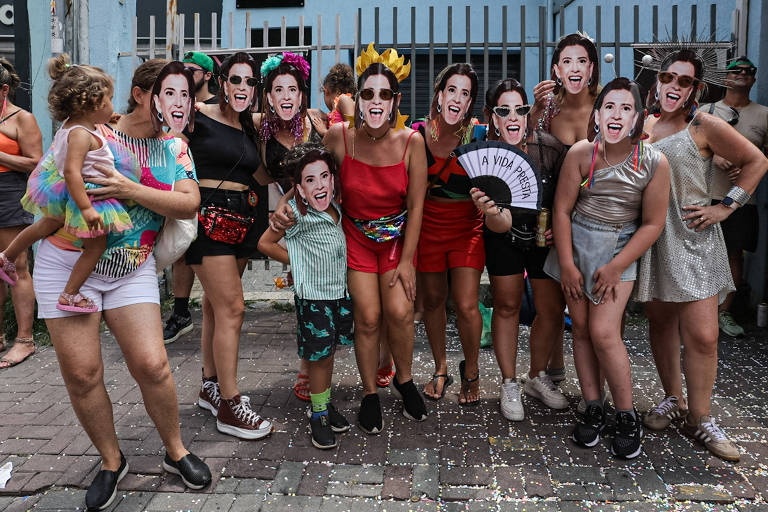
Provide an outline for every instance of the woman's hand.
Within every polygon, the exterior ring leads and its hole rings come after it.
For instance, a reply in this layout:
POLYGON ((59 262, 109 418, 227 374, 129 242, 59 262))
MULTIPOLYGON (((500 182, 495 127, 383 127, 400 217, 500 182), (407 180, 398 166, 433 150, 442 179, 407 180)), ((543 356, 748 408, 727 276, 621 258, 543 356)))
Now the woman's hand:
POLYGON ((414 302, 416 298, 416 282, 415 267, 411 261, 405 261, 401 260, 394 272, 390 281, 389 286, 393 288, 396 284, 399 278, 406 293, 406 297, 412 302, 414 302))
POLYGON ((103 231, 105 227, 103 220, 99 214, 92 205, 90 207, 83 209, 81 213, 90 231, 103 231))
POLYGON ((693 205, 685 206, 682 209, 691 212, 683 217, 683 221, 689 221, 687 227, 699 232, 713 224, 721 222, 727 218, 735 210, 721 204, 710 206, 697 206, 693 205))
POLYGON ((535 103, 539 108, 543 109, 546 105, 548 101, 548 96, 554 92, 555 82, 551 80, 544 80, 535 86, 533 91, 534 93, 534 99, 535 103))
POLYGON ((496 206, 495 202, 482 191, 477 188, 471 188, 470 191, 471 197, 476 207, 485 215, 497 215, 501 213, 501 208, 496 206))
POLYGON ((553 247, 555 244, 553 233, 552 229, 550 228, 545 231, 544 235, 546 239, 546 243, 547 247, 553 247))
POLYGON ((141 185, 139 183, 132 181, 120 173, 113 167, 100 164, 93 165, 97 170, 101 171, 104 177, 96 177, 84 179, 86 182, 101 185, 101 188, 87 190, 88 195, 97 200, 101 200, 113 198, 122 200, 135 199, 136 192, 141 185))
POLYGON ((578 269, 574 264, 561 266, 561 287, 566 297, 579 302, 583 297, 582 287, 583 285, 583 277, 578 269))
POLYGON ((278 205, 275 211, 269 216, 269 224, 271 229, 277 232, 285 231, 297 223, 293 216, 293 212, 289 204, 286 203, 278 204, 278 205))
POLYGON ((596 297, 602 297, 603 301, 608 300, 616 301, 616 288, 619 284, 622 272, 611 261, 597 269, 593 276, 595 283, 591 293, 596 297))

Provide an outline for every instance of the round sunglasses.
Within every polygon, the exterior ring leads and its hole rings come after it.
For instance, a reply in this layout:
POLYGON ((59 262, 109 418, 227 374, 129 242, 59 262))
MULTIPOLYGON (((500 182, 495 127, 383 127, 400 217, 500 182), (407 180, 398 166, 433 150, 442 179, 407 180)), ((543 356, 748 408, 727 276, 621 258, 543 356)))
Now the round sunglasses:
MULTIPOLYGON (((492 110, 494 114, 502 118, 509 116, 512 110, 512 108, 505 106, 495 106, 492 110)), ((529 104, 527 105, 521 105, 513 108, 517 115, 522 117, 527 115, 530 111, 533 106, 529 104)))
POLYGON ((673 82, 675 79, 681 88, 688 88, 698 81, 696 78, 686 75, 678 75, 674 73, 666 71, 662 71, 658 72, 658 81, 663 84, 667 84, 673 82))
MULTIPOLYGON (((359 93, 360 98, 364 100, 369 101, 373 99, 376 92, 373 88, 367 88, 366 89, 362 89, 359 93)), ((395 93, 390 89, 378 89, 378 96, 381 100, 386 101, 391 100, 394 96, 395 93)))
POLYGON ((258 85, 258 79, 254 77, 243 77, 239 75, 229 75, 227 79, 231 84, 236 85, 240 85, 244 79, 248 87, 254 87, 258 85))

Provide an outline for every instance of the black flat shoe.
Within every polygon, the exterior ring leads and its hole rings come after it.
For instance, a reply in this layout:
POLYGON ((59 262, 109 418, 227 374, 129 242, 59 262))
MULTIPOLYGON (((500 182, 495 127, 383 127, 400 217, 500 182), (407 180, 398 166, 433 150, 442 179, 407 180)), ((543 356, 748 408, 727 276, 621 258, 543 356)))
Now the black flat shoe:
POLYGON ((379 434, 383 429, 383 423, 380 402, 378 395, 374 393, 365 396, 362 401, 358 417, 358 422, 361 429, 368 434, 379 434))
POLYGON ((179 475, 186 487, 197 490, 205 487, 211 483, 212 477, 209 468, 200 458, 190 452, 178 461, 174 462, 166 452, 163 462, 163 468, 168 472, 174 474, 179 475))
POLYGON ((109 507, 116 496, 118 483, 124 478, 128 471, 127 461, 121 451, 121 463, 117 471, 105 470, 99 471, 91 484, 88 488, 85 500, 87 511, 98 511, 103 510, 109 507))
POLYGON ((398 383, 396 374, 392 381, 393 389, 399 394, 403 401, 403 415, 408 418, 415 421, 424 421, 427 417, 427 413, 424 401, 414 384, 412 379, 401 384, 398 383))

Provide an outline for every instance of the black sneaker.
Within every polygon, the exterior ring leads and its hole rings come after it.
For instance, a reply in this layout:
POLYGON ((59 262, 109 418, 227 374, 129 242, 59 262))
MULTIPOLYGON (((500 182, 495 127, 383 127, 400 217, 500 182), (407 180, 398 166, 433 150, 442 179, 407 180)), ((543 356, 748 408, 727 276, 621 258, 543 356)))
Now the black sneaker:
POLYGON ((640 419, 639 419, 636 410, 634 418, 629 412, 617 412, 616 417, 616 430, 611 447, 611 451, 615 456, 625 459, 632 459, 638 456, 642 450, 642 439, 643 433, 640 419))
POLYGON ((128 471, 127 461, 121 451, 121 462, 117 471, 103 470, 99 471, 87 491, 85 501, 87 511, 99 511, 108 508, 116 496, 118 483, 124 478, 128 471))
POLYGON ((412 379, 400 385, 397 380, 397 374, 392 380, 393 388, 400 396, 403 401, 403 415, 411 420, 420 421, 424 421, 427 417, 427 413, 424 401, 421 395, 414 384, 412 379))
POLYGON ((383 428, 382 416, 379 396, 375 393, 364 396, 358 416, 358 422, 361 429, 369 434, 379 434, 383 428))
MULTIPOLYGON (((329 403, 327 406, 329 421, 331 428, 335 433, 342 433, 347 431, 352 427, 343 415, 337 411, 333 405, 329 403)), ((308 419, 311 419, 313 413, 311 405, 307 410, 306 414, 308 419)))
POLYGON ((328 414, 322 414, 318 416, 310 418, 311 437, 312 443, 314 446, 320 449, 330 449, 337 446, 335 435, 330 423, 328 414))
POLYGON ((191 316, 180 316, 174 313, 168 319, 163 331, 164 343, 169 344, 174 342, 181 336, 191 331, 194 326, 192 322, 191 316))
POLYGON ((179 460, 174 462, 166 452, 162 465, 165 471, 174 474, 179 475, 186 487, 197 490, 201 489, 210 484, 212 477, 209 468, 200 458, 190 452, 179 460))
POLYGON ((593 447, 599 442, 601 433, 605 427, 605 416, 603 408, 596 404, 592 404, 587 406, 583 419, 576 424, 571 437, 576 444, 583 447, 593 447))

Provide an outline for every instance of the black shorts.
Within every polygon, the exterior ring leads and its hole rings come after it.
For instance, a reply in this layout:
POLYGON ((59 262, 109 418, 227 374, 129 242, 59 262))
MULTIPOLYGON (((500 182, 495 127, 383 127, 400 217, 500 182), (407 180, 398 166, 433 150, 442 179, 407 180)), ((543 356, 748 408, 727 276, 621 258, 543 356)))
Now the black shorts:
POLYGON ((532 279, 552 279, 542 270, 549 251, 549 247, 542 248, 528 242, 524 248, 514 241, 509 234, 494 234, 485 233, 486 265, 489 276, 504 276, 522 274, 524 270, 528 272, 528 277, 532 279))
POLYGON ((28 225, 33 223, 34 219, 33 215, 22 208, 20 201, 26 190, 27 178, 27 174, 14 171, 8 171, 4 172, 0 172, 0 228, 20 226, 28 225))
POLYGON ((294 296, 297 320, 297 341, 299 358, 310 361, 318 361, 333 356, 337 344, 349 345, 353 343, 352 330, 353 322, 351 298, 324 300, 303 299, 294 296))
MULTIPOLYGON (((759 217, 756 205, 747 204, 737 209, 725 220, 720 223, 723 233, 727 249, 732 250, 742 250, 751 252, 755 252, 757 247, 759 228, 759 217)), ((713 205, 721 202, 718 200, 712 200, 713 205)))
MULTIPOLYGON (((197 237, 191 244, 186 253, 186 264, 191 265, 201 264, 204 256, 234 255, 236 259, 249 258, 258 254, 257 249, 258 242, 264 230, 256 220, 251 226, 244 240, 239 244, 231 244, 210 239, 205 233, 202 224, 198 222, 198 232, 197 237)), ((220 206, 241 214, 250 216, 257 220, 257 209, 251 206, 248 201, 249 191, 214 190, 209 188, 201 187, 200 192, 201 197, 205 204, 200 206, 220 206)))

